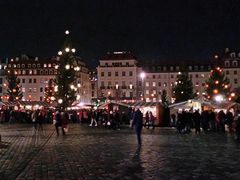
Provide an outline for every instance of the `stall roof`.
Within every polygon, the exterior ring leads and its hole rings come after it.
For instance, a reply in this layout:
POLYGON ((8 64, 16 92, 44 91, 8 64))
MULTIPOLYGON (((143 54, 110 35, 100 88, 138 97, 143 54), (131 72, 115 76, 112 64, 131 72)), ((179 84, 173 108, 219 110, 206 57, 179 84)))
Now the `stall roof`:
POLYGON ((144 107, 151 106, 155 106, 160 102, 151 102, 137 101, 138 102, 128 103, 129 106, 137 107, 138 106, 142 107, 143 105, 144 107))
POLYGON ((100 109, 104 109, 105 108, 110 104, 115 104, 121 106, 129 107, 129 105, 124 103, 116 102, 109 102, 104 104, 103 104, 98 107, 100 109))
POLYGON ((19 104, 23 106, 27 106, 28 105, 33 106, 37 105, 42 106, 46 106, 50 105, 46 102, 42 101, 19 101, 19 104))
POLYGON ((33 106, 37 105, 42 106, 46 106, 50 105, 46 102, 40 101, 20 101, 18 102, 0 102, 0 105, 3 106, 18 106, 16 105, 26 106, 28 105, 33 106))

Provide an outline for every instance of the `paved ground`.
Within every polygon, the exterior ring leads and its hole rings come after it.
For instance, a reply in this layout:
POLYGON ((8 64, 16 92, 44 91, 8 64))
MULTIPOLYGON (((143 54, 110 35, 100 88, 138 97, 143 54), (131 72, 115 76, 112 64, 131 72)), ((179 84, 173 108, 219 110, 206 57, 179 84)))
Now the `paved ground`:
POLYGON ((0 146, 0 179, 84 179, 158 179, 162 180, 169 179, 179 180, 192 179, 213 179, 217 180, 226 179, 240 179, 240 145, 235 142, 233 136, 228 134, 207 134, 195 135, 194 133, 186 135, 179 135, 173 129, 159 128, 153 130, 143 129, 143 144, 141 148, 137 148, 135 135, 132 129, 126 128, 115 131, 97 127, 82 126, 78 124, 70 124, 70 130, 66 136, 61 135, 57 137, 52 125, 46 125, 43 132, 34 133, 31 126, 22 124, 16 125, 0 124, 0 132, 2 136, 2 142, 0 146))

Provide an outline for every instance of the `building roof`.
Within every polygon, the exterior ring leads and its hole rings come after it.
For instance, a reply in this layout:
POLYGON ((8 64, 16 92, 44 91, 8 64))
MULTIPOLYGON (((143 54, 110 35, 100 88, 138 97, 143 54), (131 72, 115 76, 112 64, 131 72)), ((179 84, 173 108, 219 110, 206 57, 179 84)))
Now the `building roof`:
POLYGON ((137 58, 130 52, 114 52, 112 53, 108 52, 108 53, 104 55, 104 56, 99 59, 102 60, 127 60, 134 59, 136 60, 137 58))

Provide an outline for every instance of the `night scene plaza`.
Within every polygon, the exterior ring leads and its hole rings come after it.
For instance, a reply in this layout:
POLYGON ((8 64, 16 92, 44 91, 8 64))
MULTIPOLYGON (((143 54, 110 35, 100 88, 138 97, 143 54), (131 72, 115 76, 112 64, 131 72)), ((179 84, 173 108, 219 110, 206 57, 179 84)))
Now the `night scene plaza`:
POLYGON ((155 179, 186 180, 190 179, 211 180, 240 180, 240 29, 240 0, 189 0, 185 1, 175 0, 68 0, 26 0, 22 1, 10 0, 0 0, 0 180, 10 180, 41 179, 46 180, 59 179, 155 179))
POLYGON ((0 128, 2 136, 2 140, 0 152, 0 171, 1 179, 88 179, 170 179, 178 180, 187 179, 211 179, 215 180, 224 179, 239 179, 240 173, 239 161, 240 155, 240 145, 235 143, 232 135, 227 133, 225 134, 204 133, 195 135, 195 133, 187 134, 178 134, 175 129, 167 128, 143 129, 142 138, 142 148, 138 148, 135 135, 131 128, 125 126, 119 131, 107 129, 100 127, 90 127, 85 125, 75 124, 71 124, 68 133, 64 136, 61 135, 57 136, 52 125, 43 125, 43 132, 34 132, 32 126, 24 124, 1 124, 0 128))

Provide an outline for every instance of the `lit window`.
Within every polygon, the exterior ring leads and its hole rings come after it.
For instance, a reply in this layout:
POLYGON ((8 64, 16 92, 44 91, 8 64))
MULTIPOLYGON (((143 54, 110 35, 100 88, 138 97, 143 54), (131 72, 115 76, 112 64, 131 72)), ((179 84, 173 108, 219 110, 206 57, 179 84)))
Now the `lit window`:
POLYGON ((51 67, 51 64, 48 64, 48 67, 51 67))
POLYGON ((146 90, 146 94, 149 94, 149 90, 146 90))
POLYGON ((25 88, 22 88, 22 92, 25 92, 25 88))
POLYGON ((146 82, 146 87, 149 87, 149 82, 146 82))
POLYGON ((44 67, 47 67, 47 64, 44 64, 44 67))
POLYGON ((156 82, 152 82, 152 86, 155 87, 156 86, 156 82))

